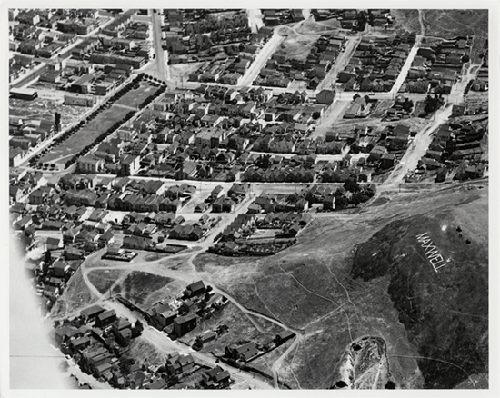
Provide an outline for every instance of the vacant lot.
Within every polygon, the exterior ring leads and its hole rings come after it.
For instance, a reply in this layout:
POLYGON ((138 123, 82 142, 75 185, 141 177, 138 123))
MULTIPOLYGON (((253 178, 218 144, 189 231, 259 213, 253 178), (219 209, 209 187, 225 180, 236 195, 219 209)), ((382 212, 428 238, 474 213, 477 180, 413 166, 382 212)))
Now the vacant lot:
POLYGON ((56 163, 65 163, 71 155, 80 153, 83 148, 92 143, 93 143, 98 136, 109 128, 116 122, 122 120, 123 118, 130 110, 119 106, 114 105, 109 108, 98 115, 91 121, 85 125, 66 140, 54 148, 46 155, 40 159, 41 163, 51 162, 56 163))
POLYGON ((277 54, 285 54, 288 58, 292 59, 301 60, 305 60, 311 49, 314 45, 316 41, 320 36, 316 34, 317 35, 299 35, 295 33, 290 31, 290 32, 280 47, 276 51, 277 54))
POLYGON ((121 288, 123 296, 127 299, 141 307, 148 308, 152 304, 160 299, 165 297, 167 292, 166 285, 173 281, 173 279, 154 274, 142 272, 134 271, 128 274, 123 283, 121 288), (157 299, 152 299, 150 296, 158 290, 162 290, 159 292, 161 297, 154 297, 157 299))
POLYGON ((39 97, 32 101, 9 98, 9 115, 23 117, 24 121, 29 120, 43 120, 54 121, 54 116, 56 111, 61 113, 61 124, 66 125, 72 123, 85 112, 85 107, 64 105, 63 101, 39 97))
POLYGON ((156 87, 152 84, 148 82, 142 81, 138 89, 133 89, 124 95, 114 103, 116 104, 129 106, 135 108, 143 102, 149 96, 155 93, 158 87, 156 87))
POLYGON ((331 33, 329 34, 336 33, 341 27, 340 23, 337 19, 334 18, 318 22, 312 20, 307 20, 300 26, 296 29, 298 33, 306 35, 309 34, 324 34, 331 33))
POLYGON ((79 268, 71 278, 66 287, 64 294, 58 299, 51 312, 51 318, 60 319, 68 316, 78 310, 96 301, 96 299, 86 285, 82 275, 81 268, 79 268))
POLYGON ((141 337, 137 337, 139 338, 134 339, 130 346, 130 350, 127 354, 127 357, 133 358, 135 362, 142 365, 145 361, 150 365, 164 363, 165 359, 165 353, 156 348, 155 346, 147 341, 141 337))
POLYGON ((113 270, 97 270, 93 271, 88 274, 89 281, 96 287, 99 292, 103 294, 106 293, 119 278, 124 276, 128 271, 124 270, 115 269, 113 270))

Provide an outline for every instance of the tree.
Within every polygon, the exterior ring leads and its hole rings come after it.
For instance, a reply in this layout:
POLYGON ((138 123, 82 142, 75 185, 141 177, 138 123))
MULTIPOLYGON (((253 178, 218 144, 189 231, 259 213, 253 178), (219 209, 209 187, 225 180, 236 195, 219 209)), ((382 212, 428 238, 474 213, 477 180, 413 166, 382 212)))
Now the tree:
POLYGON ((341 187, 337 188, 337 189, 334 194, 335 197, 340 197, 345 196, 345 188, 341 187))
POLYGON ((344 196, 340 196, 335 198, 335 210, 341 210, 347 207, 348 203, 348 201, 346 197, 344 196))
POLYGON ((354 178, 350 178, 344 183, 344 187, 346 191, 355 192, 357 192, 361 189, 354 178))
POLYGON ((362 203, 361 196, 361 194, 357 193, 355 194, 353 194, 351 198, 350 203, 355 205, 356 206, 361 203, 362 203))
POLYGON ((144 326, 140 320, 137 320, 134 325, 132 332, 132 337, 135 338, 141 335, 144 330, 144 326))

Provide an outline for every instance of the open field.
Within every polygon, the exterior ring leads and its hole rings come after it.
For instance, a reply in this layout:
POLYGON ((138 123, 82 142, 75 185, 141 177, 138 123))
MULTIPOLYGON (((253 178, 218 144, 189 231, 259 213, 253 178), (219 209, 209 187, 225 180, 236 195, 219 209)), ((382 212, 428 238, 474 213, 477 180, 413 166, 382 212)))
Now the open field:
POLYGON ((391 15, 395 16, 395 21, 394 25, 396 33, 400 33, 405 31, 410 32, 414 32, 421 35, 421 27, 419 21, 419 17, 418 10, 414 9, 391 9, 391 15))
POLYGON ((88 273, 88 277, 90 282, 94 285, 99 292, 104 294, 115 284, 117 280, 124 277, 127 272, 126 270, 121 270, 114 269, 110 270, 97 270, 88 273))
POLYGON ((485 347, 487 339, 483 319, 487 313, 485 278, 487 274, 487 227, 487 189, 466 190, 460 185, 420 195, 416 193, 388 199, 372 209, 368 207, 356 215, 345 215, 336 219, 316 219, 302 231, 296 245, 266 259, 246 258, 224 258, 210 254, 200 254, 194 260, 198 274, 206 281, 225 291, 247 308, 266 315, 302 333, 303 337, 295 352, 282 364, 282 378, 288 383, 305 388, 328 388, 339 376, 338 364, 348 343, 363 335, 378 335, 386 341, 389 364, 397 388, 449 388, 467 379, 467 374, 484 373, 485 347), (415 235, 424 232, 431 234, 434 243, 445 259, 451 256, 453 260, 442 274, 435 272, 415 235), (444 339, 450 335, 457 336, 461 333, 463 342, 458 345, 448 338, 448 343, 432 344, 430 339, 444 339), (464 271, 473 268, 474 277, 467 283, 464 271), (469 317, 478 315, 478 321, 468 326, 469 317), (454 228, 462 226, 464 236, 460 238, 454 228), (411 295, 401 293, 406 291, 410 283, 411 295), (465 239, 472 240, 472 245, 465 245, 465 239), (443 223, 449 227, 443 233, 443 223), (411 304, 405 297, 413 297, 411 304))
POLYGON ((155 93, 157 89, 154 85, 146 81, 142 81, 138 84, 141 86, 137 89, 133 89, 131 90, 116 101, 115 104, 119 105, 123 105, 135 108, 143 102, 149 96, 155 93))
POLYGON ((62 318, 69 317, 72 315, 78 315, 79 311, 84 308, 95 302, 96 299, 86 285, 82 275, 81 267, 79 268, 71 278, 67 284, 65 293, 57 300, 51 312, 51 317, 56 318, 62 318))
POLYGON ((147 363, 148 365, 161 364, 165 363, 166 353, 160 350, 153 345, 142 337, 137 337, 139 338, 134 339, 130 346, 130 350, 127 354, 127 357, 133 358, 136 363, 140 364, 147 363))
POLYGON ((296 32, 303 35, 317 34, 334 33, 342 27, 340 23, 337 19, 334 18, 318 22, 317 22, 312 19, 305 20, 298 28, 297 26, 296 32))
POLYGON ((166 292, 165 287, 174 280, 167 277, 163 277, 158 275, 144 272, 132 271, 124 280, 121 289, 122 295, 127 299, 139 306, 149 308, 154 302, 158 301, 155 292, 161 289, 161 292, 158 292, 162 299, 164 297, 166 292), (156 296, 153 298, 150 296, 156 296))
POLYGON ((300 35, 291 30, 289 30, 287 35, 283 43, 279 46, 275 52, 277 54, 285 54, 289 58, 299 60, 305 60, 311 49, 314 45, 316 41, 320 36, 318 34, 312 35, 300 35))
POLYGON ((109 128, 115 123, 122 120, 125 115, 131 110, 120 106, 112 105, 111 107, 99 114, 91 121, 85 125, 66 140, 54 148, 46 155, 40 159, 39 163, 46 163, 50 162, 57 163, 64 163, 67 159, 68 156, 80 153, 83 148, 94 142, 97 137, 98 136, 109 128))

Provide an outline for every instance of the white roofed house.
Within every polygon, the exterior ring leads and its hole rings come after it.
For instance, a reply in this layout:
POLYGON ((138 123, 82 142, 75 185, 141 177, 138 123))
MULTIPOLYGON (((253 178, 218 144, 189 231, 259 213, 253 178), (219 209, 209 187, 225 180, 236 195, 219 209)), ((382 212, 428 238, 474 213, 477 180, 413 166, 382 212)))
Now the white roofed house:
POLYGON ((104 170, 104 159, 97 158, 96 156, 90 155, 86 155, 78 158, 76 164, 76 168, 77 172, 90 173, 99 173, 104 170))

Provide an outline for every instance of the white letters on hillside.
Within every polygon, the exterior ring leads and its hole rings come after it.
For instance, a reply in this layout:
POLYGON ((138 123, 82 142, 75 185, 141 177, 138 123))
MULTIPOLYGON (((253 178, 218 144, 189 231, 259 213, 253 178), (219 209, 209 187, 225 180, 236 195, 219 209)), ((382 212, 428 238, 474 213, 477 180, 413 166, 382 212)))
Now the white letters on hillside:
POLYGON ((424 248, 424 253, 436 272, 437 272, 439 268, 443 267, 446 263, 443 257, 439 252, 437 248, 433 242, 430 238, 427 233, 422 234, 416 234, 417 242, 421 243, 422 248, 424 248))

